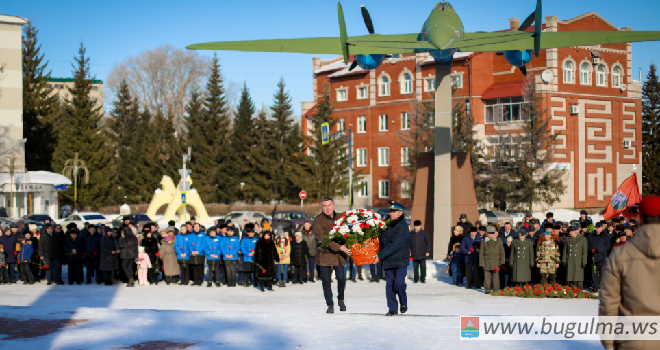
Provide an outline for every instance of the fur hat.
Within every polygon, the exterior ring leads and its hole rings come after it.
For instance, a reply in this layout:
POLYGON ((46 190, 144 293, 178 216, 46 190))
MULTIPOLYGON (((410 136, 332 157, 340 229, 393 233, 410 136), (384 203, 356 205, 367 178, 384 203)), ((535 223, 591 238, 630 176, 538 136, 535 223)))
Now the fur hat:
POLYGON ((552 212, 548 212, 547 214, 546 212, 546 217, 547 219, 555 217, 554 216, 552 212))
POLYGON ((473 226, 471 226, 469 227, 469 231, 470 233, 474 232, 478 232, 478 231, 477 227, 473 226))
POLYGON ((164 238, 164 241, 167 242, 173 241, 175 239, 171 236, 168 236, 164 238))
POLYGON ((495 233, 496 231, 495 227, 493 226, 488 226, 486 231, 488 232, 486 233, 495 233))
POLYGON ((302 237, 302 233, 301 232, 297 232, 296 231, 295 236, 299 236, 302 237))
POLYGON ((145 249, 143 246, 139 246, 138 249, 139 253, 144 253, 145 249))
POLYGON ((36 224, 30 223, 28 226, 28 230, 30 231, 34 231, 38 230, 38 228, 36 224))

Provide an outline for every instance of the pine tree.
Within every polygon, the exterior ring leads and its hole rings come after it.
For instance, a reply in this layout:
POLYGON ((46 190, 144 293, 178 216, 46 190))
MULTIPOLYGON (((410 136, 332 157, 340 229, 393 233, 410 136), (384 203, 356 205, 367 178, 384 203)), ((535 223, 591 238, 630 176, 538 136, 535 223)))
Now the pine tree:
POLYGON ((656 66, 651 63, 647 79, 643 86, 642 95, 642 163, 645 165, 643 171, 643 181, 642 192, 643 196, 660 193, 660 169, 655 165, 660 164, 660 150, 657 145, 660 145, 660 83, 656 71, 656 66))
POLYGON ((38 30, 29 22, 24 27, 22 51, 23 79, 23 137, 28 140, 25 145, 25 163, 27 170, 33 171, 42 170, 51 171, 53 154, 57 139, 54 131, 53 122, 59 111, 59 105, 57 96, 53 95, 53 89, 46 86, 50 78, 50 71, 47 71, 47 62, 44 62, 44 55, 40 53, 41 47, 37 40, 38 30))
POLYGON ((249 172, 244 178, 245 185, 243 192, 247 199, 252 200, 257 199, 268 202, 274 198, 272 187, 272 169, 279 167, 274 156, 274 148, 271 140, 272 136, 272 122, 269 118, 267 110, 264 107, 258 114, 253 123, 249 137, 249 144, 252 145, 247 158, 249 172))
POLYGON ((179 155, 184 153, 179 146, 178 141, 175 136, 175 129, 171 119, 159 113, 153 119, 151 123, 151 129, 153 137, 153 148, 152 169, 151 186, 147 201, 150 201, 153 194, 153 190, 159 187, 161 178, 165 175, 170 177, 176 182, 179 177, 178 171, 180 164, 180 159, 179 155))
POLYGON ((185 121, 188 132, 187 137, 184 143, 185 147, 192 146, 192 157, 189 163, 193 185, 192 185, 198 192, 203 202, 210 203, 217 202, 218 198, 217 193, 217 188, 214 181, 214 176, 219 169, 219 165, 216 160, 216 156, 215 147, 217 143, 213 125, 216 125, 215 121, 207 119, 209 116, 204 107, 205 103, 200 93, 196 91, 192 91, 189 103, 186 109, 188 115, 185 121))
POLYGON ((253 118, 255 110, 249 91, 245 83, 241 93, 241 96, 233 126, 231 143, 232 147, 232 151, 237 157, 241 161, 235 162, 235 166, 234 176, 240 179, 244 179, 250 171, 249 162, 250 153, 253 147, 251 134, 255 125, 253 118))
POLYGON ((122 204, 127 201, 129 193, 134 190, 135 173, 134 164, 138 151, 137 147, 139 119, 138 101, 132 99, 128 85, 125 81, 122 81, 113 105, 107 125, 109 131, 113 136, 113 147, 115 150, 112 164, 113 168, 113 173, 110 202, 114 204, 122 204))
MULTIPOLYGON (((83 184, 78 177, 78 207, 91 206, 99 206, 107 203, 107 196, 110 189, 108 185, 112 178, 110 161, 114 151, 108 149, 105 130, 100 123, 103 116, 102 109, 89 95, 91 90, 93 79, 90 72, 90 62, 82 41, 73 66, 74 87, 68 88, 71 98, 64 106, 56 124, 56 128, 58 140, 53 156, 52 168, 57 172, 62 173, 66 160, 74 158, 74 152, 79 152, 79 159, 83 160, 89 170, 89 184, 83 184)), ((68 191, 61 193, 60 202, 73 203, 74 191, 72 187, 68 191)))

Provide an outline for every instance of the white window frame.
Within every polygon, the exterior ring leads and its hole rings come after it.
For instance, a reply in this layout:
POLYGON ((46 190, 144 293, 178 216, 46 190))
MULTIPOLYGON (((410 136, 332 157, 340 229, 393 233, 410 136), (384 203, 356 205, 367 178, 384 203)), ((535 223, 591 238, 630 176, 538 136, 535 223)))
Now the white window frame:
POLYGON ((337 94, 336 98, 338 102, 341 102, 348 101, 348 89, 344 87, 340 88, 339 88, 336 90, 337 94), (343 92, 344 96, 342 98, 342 94, 343 92))
POLYGON ((356 86, 356 99, 360 100, 369 98, 369 92, 368 85, 358 85, 360 86, 356 86), (364 90, 364 95, 362 98, 360 95, 361 90, 364 90))
POLYGON ((484 124, 495 124, 511 122, 519 122, 525 119, 522 113, 524 100, 521 95, 514 97, 508 97, 496 99, 492 99, 484 100, 484 124), (516 116, 512 115, 508 117, 508 120, 504 120, 505 114, 508 110, 512 112, 518 110, 518 115, 516 116), (488 121, 489 113, 492 120, 488 121), (496 101, 496 104, 491 102, 496 101))
POLYGON ((388 114, 380 114, 379 117, 379 132, 387 132, 389 129, 389 118, 388 114))
POLYGON ((401 115, 401 130, 410 130, 410 124, 411 126, 410 119, 410 113, 408 112, 403 112, 401 115))
POLYGON ((571 59, 566 59, 563 64, 562 66, 563 74, 563 83, 566 84, 575 84, 575 62, 571 59), (570 68, 566 66, 570 64, 570 68))
POLYGON ((580 65, 580 85, 591 85, 591 63, 587 61, 583 61, 580 65), (586 66, 586 70, 582 68, 586 66))
POLYGON ((379 198, 390 198, 390 181, 388 180, 379 180, 378 183, 379 184, 378 189, 378 194, 379 198), (388 194, 383 194, 383 189, 386 189, 387 193, 388 194))
POLYGON ((402 147, 401 150, 401 165, 404 166, 409 166, 410 164, 410 147, 402 147))
POLYGON ((379 77, 378 90, 378 95, 382 97, 389 96, 390 96, 390 91, 391 79, 388 74, 384 74, 379 77))
POLYGON ((400 187, 401 192, 400 195, 401 198, 405 198, 408 199, 412 197, 411 188, 411 183, 407 181, 402 181, 400 187))
POLYGON ((368 181, 364 180, 360 180, 359 182, 358 180, 358 185, 360 185, 360 189, 359 189, 357 197, 362 198, 367 198, 368 196, 369 189, 369 185, 368 181))
POLYGON ((607 87, 607 81, 606 77, 607 73, 607 67, 603 64, 602 63, 597 65, 596 70, 596 86, 603 87, 607 87), (602 71, 599 70, 599 68, 602 68, 602 71))
POLYGON ((435 77, 431 77, 427 78, 424 78, 424 86, 423 88, 424 92, 431 92, 435 91, 435 77))
POLYGON ((389 160, 389 148, 387 147, 379 147, 378 150, 378 166, 381 167, 387 167, 390 165, 389 160))
POLYGON ((400 94, 412 94, 413 92, 414 79, 412 73, 406 69, 403 69, 405 70, 401 72, 401 74, 399 78, 400 90, 400 94))
POLYGON ((366 167, 367 165, 367 148, 358 148, 356 154, 356 167, 366 167))
POLYGON ((614 64, 612 68, 612 74, 611 72, 612 78, 612 87, 615 88, 621 88, 622 84, 623 74, 623 69, 621 65, 617 64, 614 64), (615 69, 619 68, 619 74, 615 73, 615 69))
POLYGON ((461 73, 452 73, 450 76, 453 88, 463 88, 463 78, 462 80, 463 74, 461 73))
POLYGON ((358 126, 357 133, 366 133, 367 131, 367 123, 366 116, 358 116, 357 119, 357 124, 358 126))
POLYGON ((345 118, 339 118, 337 124, 337 131, 344 131, 345 129, 345 118))

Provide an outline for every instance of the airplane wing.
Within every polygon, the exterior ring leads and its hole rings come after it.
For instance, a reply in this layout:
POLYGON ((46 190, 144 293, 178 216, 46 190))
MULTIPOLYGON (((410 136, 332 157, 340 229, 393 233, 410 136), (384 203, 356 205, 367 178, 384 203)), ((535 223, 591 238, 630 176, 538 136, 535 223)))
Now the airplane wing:
MULTIPOLYGON (((586 46, 602 44, 612 44, 645 41, 656 41, 660 40, 660 31, 576 31, 574 32, 543 32, 541 36, 541 49, 557 48, 579 46, 586 46)), ((446 48, 455 48, 465 52, 481 52, 515 50, 530 50, 534 48, 534 42, 533 33, 519 32, 513 32, 491 33, 466 33, 466 37, 460 40, 456 40, 446 48)))
MULTIPOLYGON (((341 41, 340 37, 316 37, 318 38, 284 39, 241 41, 216 42, 188 45, 186 49, 203 50, 218 50, 264 52, 285 52, 319 54, 342 54, 341 41)), ((414 53, 416 49, 437 49, 425 41, 418 41, 418 33, 411 34, 389 35, 370 34, 362 36, 348 37, 347 42, 350 54, 381 54, 414 53)))

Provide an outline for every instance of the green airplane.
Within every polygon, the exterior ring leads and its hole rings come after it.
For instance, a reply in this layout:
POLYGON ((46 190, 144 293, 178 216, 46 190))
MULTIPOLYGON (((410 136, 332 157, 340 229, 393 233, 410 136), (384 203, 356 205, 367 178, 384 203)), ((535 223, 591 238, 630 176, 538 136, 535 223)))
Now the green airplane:
POLYGON ((542 0, 537 0, 536 9, 520 26, 518 31, 498 32, 465 32, 462 21, 451 5, 446 2, 437 3, 424 24, 420 33, 392 35, 381 35, 375 33, 371 18, 365 7, 361 8, 363 18, 370 35, 348 37, 341 3, 338 3, 340 37, 321 37, 313 38, 215 42, 189 45, 186 49, 205 50, 219 50, 265 52, 288 52, 318 54, 342 54, 347 65, 351 54, 355 59, 348 70, 352 70, 358 66, 367 70, 375 69, 391 54, 406 54, 428 52, 438 63, 449 64, 457 51, 468 52, 500 52, 510 64, 520 68, 521 72, 526 75, 526 66, 534 56, 539 57, 541 49, 660 40, 660 31, 596 31, 542 32, 542 0), (532 32, 525 31, 534 24, 532 32))

